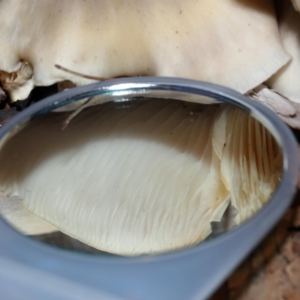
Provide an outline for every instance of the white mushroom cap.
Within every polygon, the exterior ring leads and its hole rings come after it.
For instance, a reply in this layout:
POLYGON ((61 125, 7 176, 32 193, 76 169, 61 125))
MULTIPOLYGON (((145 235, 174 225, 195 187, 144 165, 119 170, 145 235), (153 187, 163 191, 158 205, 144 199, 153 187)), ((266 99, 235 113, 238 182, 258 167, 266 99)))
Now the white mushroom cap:
POLYGON ((172 1, 127 0, 99 1, 94 0, 80 1, 63 1, 59 0, 47 1, 33 0, 28 3, 21 0, 0 2, 0 28, 1 44, 6 46, 0 48, 0 70, 11 73, 20 71, 24 63, 28 63, 32 66, 33 74, 28 85, 19 82, 17 77, 13 88, 6 84, 5 75, 0 78, 13 100, 25 99, 34 85, 42 86, 69 79, 78 86, 92 81, 56 69, 53 65, 58 64, 72 70, 85 74, 106 78, 122 76, 154 75, 184 77, 213 82, 224 85, 245 93, 263 82, 289 61, 289 56, 282 47, 279 37, 274 10, 271 1, 253 0, 242 1, 230 0, 172 1), (22 93, 18 91, 17 85, 22 86, 22 93))
POLYGON ((290 54, 292 58, 290 62, 276 73, 276 74, 267 81, 267 85, 283 95, 292 101, 300 103, 300 86, 299 82, 300 74, 300 14, 296 12, 289 1, 282 0, 277 2, 277 9, 280 35, 285 49, 290 54))

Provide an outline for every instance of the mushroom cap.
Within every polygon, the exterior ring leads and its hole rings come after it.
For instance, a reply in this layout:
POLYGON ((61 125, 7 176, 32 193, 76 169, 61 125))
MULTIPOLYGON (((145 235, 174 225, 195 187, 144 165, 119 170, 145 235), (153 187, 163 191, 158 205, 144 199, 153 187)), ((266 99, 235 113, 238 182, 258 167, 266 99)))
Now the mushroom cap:
POLYGON ((299 83, 300 73, 300 17, 299 13, 295 11, 290 1, 286 1, 282 0, 276 2, 277 6, 277 10, 280 34, 282 42, 286 51, 291 55, 292 59, 282 68, 273 76, 267 81, 267 85, 281 94, 288 98, 288 99, 297 103, 300 103, 300 87, 299 83))
POLYGON ((55 63, 81 73, 104 78, 127 76, 150 75, 182 77, 208 81, 224 85, 245 93, 263 82, 289 61, 290 57, 283 48, 280 41, 273 4, 266 0, 230 0, 172 1, 124 0, 103 1, 92 0, 80 1, 63 1, 59 0, 47 1, 34 0, 29 3, 19 0, 13 1, 5 0, 0 2, 0 28, 1 44, 6 46, 0 49, 0 70, 5 71, 0 78, 12 100, 21 100, 27 97, 33 86, 44 86, 68 79, 78 86, 92 81, 54 68, 55 63), (17 76, 12 86, 11 77, 5 73, 20 72, 24 64, 30 64, 33 74, 24 84, 23 76, 17 76))

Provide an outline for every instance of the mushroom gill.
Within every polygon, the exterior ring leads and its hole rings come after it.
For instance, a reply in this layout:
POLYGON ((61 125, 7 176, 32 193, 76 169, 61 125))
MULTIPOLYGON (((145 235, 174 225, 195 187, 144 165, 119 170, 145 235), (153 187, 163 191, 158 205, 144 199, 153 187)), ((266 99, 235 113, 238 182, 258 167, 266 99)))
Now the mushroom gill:
POLYGON ((25 209, 56 227, 65 233, 101 250, 122 255, 134 255, 165 252, 194 245, 205 239, 211 232, 211 222, 220 221, 230 202, 239 212, 234 221, 239 224, 249 218, 270 198, 280 179, 282 159, 280 149, 266 129, 244 112, 234 108, 221 105, 202 105, 168 100, 156 99, 131 102, 126 108, 118 109, 111 103, 84 109, 64 132, 60 130, 60 124, 66 118, 66 113, 52 113, 31 122, 3 144, 0 153, 0 190, 9 202, 10 197, 19 197, 25 209))

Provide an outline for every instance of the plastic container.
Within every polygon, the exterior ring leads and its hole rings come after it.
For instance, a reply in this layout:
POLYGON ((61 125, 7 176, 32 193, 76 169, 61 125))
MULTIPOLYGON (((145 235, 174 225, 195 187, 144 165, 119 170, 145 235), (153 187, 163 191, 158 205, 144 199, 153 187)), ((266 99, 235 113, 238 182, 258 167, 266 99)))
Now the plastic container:
POLYGON ((295 193, 298 173, 298 157, 297 144, 290 129, 273 113, 265 107, 229 89, 215 85, 196 81, 172 78, 141 77, 110 80, 76 88, 57 94, 33 105, 10 120, 0 131, 0 141, 16 126, 36 116, 81 99, 99 95, 100 102, 113 101, 127 101, 133 98, 140 99, 144 97, 162 97, 197 102, 200 95, 213 98, 220 102, 228 103, 246 111, 261 122, 273 135, 282 149, 283 157, 283 171, 281 181, 271 200, 255 215, 247 222, 233 230, 191 248, 166 254, 130 258, 84 254, 57 249, 38 242, 24 236, 16 231, 0 217, 0 289, 1 299, 155 299, 207 299, 234 269, 274 226, 289 206, 295 193))

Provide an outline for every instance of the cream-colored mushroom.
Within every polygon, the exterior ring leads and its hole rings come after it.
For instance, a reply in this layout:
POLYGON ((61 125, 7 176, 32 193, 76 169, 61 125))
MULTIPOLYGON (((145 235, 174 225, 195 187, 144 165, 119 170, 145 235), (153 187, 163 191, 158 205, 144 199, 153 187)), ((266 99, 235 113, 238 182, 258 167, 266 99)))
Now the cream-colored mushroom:
POLYGON ((0 194, 0 212, 2 217, 11 225, 16 229, 22 233, 28 235, 36 235, 50 233, 59 230, 49 223, 45 221, 39 217, 33 214, 23 206, 22 200, 17 196, 13 196, 9 197, 0 194))
MULTIPOLYGON (((142 106, 129 114, 97 108, 83 112, 64 133, 58 125, 66 116, 60 114, 48 116, 30 125, 6 143, 0 151, 0 186, 5 195, 13 198, 4 197, 0 208, 7 219, 13 218, 26 233, 36 233, 57 228, 99 249, 123 255, 163 252, 193 245, 206 238, 211 231, 210 222, 219 221, 229 202, 240 212, 235 219, 239 224, 261 207, 273 192, 280 175, 280 152, 264 128, 240 112, 212 107, 191 116, 181 106, 167 105, 163 100, 142 106), (12 199, 18 206, 18 211, 35 226, 27 229, 12 215, 12 199), (55 226, 45 229, 38 219, 33 220, 26 209, 55 226), (28 147, 33 140, 42 143, 45 149, 28 147), (234 127, 244 132, 245 138, 232 134, 234 127), (100 109, 105 117, 93 119, 100 109), (116 122, 109 121, 109 114, 113 115, 116 122), (148 114, 145 123, 140 117, 148 114), (103 170, 107 172, 107 177, 102 177, 103 170), (100 140, 94 139, 99 134, 100 140)), ((247 0, 155 1, 122 0, 106 1, 31 1, 30 5, 22 0, 0 2, 0 30, 3 46, 0 50, 0 82, 13 100, 25 99, 35 85, 43 86, 68 79, 78 86, 93 81, 55 68, 55 63, 80 73, 103 78, 146 75, 175 76, 209 81, 227 86, 245 93, 257 87, 285 65, 291 57, 283 47, 280 39, 272 1, 247 0)), ((293 107, 286 105, 283 110, 289 117, 293 112, 293 107)))
POLYGON ((60 125, 66 114, 56 113, 36 120, 4 143, 0 152, 0 189, 7 196, 18 196, 26 209, 50 223, 62 231, 98 249, 122 255, 133 255, 162 252, 183 248, 200 242, 211 233, 211 221, 219 221, 230 201, 240 211, 235 220, 238 224, 248 218, 268 200, 277 185, 281 170, 280 151, 266 130, 246 114, 235 109, 216 105, 200 107, 194 104, 183 106, 179 101, 158 100, 144 101, 120 110, 109 104, 84 110, 65 131, 60 131, 60 125))
POLYGON ((266 86, 267 85, 262 84, 256 88, 251 91, 248 95, 251 98, 263 104, 273 111, 285 122, 291 127, 300 129, 300 104, 292 101, 275 91, 266 86))
POLYGON ((1 81, 12 100, 21 100, 27 97, 33 86, 45 86, 64 80, 69 80, 78 85, 84 84, 92 81, 57 69, 54 65, 58 64, 81 73, 106 78, 125 76, 154 75, 183 77, 213 82, 224 85, 245 93, 262 83, 287 63, 290 58, 281 45, 272 1, 264 0, 228 0, 174 1, 124 0, 102 1, 91 0, 83 1, 69 1, 63 0, 45 1, 35 0, 28 3, 22 0, 11 1, 5 0, 0 2, 0 32, 1 40, 0 59, 1 81), (24 77, 24 65, 27 70, 24 77))
POLYGON ((238 214, 234 220, 239 224, 248 219, 258 211, 269 198, 272 194, 278 182, 282 165, 282 156, 277 144, 267 130, 253 118, 247 116, 238 109, 226 108, 222 113, 222 117, 217 120, 214 130, 217 131, 216 135, 215 144, 221 144, 225 141, 226 146, 220 151, 219 155, 221 162, 221 175, 226 188, 230 191, 231 201, 232 205, 238 210, 238 214), (223 137, 219 138, 221 130, 223 137))
POLYGON ((277 6, 277 11, 279 23, 279 27, 281 39, 286 50, 292 57, 291 61, 278 72, 269 80, 268 80, 266 84, 292 101, 300 104, 300 87, 299 83, 300 73, 300 14, 294 10, 292 4, 288 1, 281 0, 276 2, 277 6))

